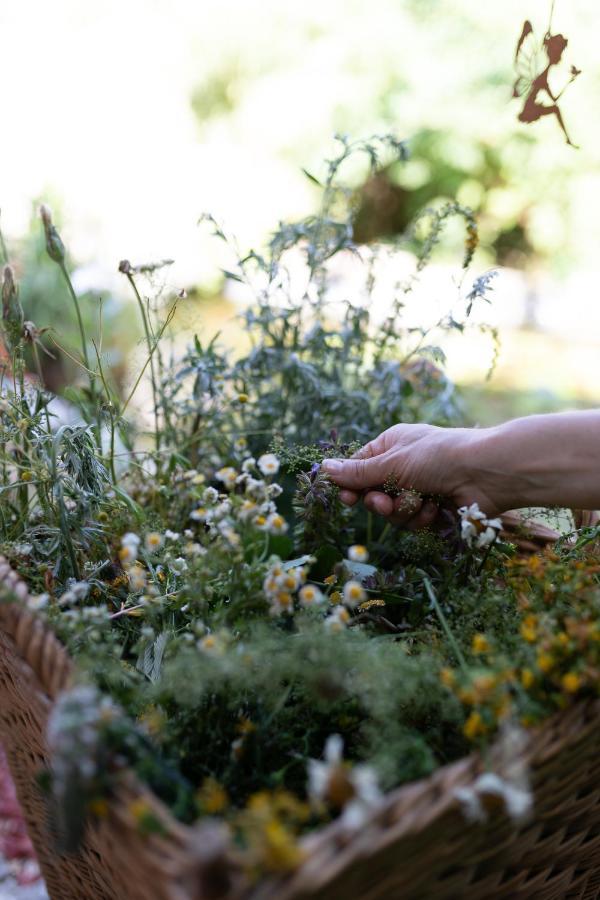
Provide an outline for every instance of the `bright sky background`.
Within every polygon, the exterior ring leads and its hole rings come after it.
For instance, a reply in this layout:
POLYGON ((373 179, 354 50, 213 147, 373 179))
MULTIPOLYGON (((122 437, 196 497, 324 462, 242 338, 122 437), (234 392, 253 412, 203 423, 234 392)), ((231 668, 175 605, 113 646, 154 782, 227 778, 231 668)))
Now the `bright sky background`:
MULTIPOLYGON (((26 231, 33 201, 43 197, 56 206, 62 233, 77 259, 100 262, 100 278, 109 279, 123 256, 135 261, 171 256, 178 262, 173 277, 183 285, 210 272, 213 252, 195 224, 206 209, 227 222, 243 244, 260 242, 279 218, 306 214, 315 202, 314 190, 300 172, 301 165, 314 170, 331 149, 331 135, 340 128, 357 137, 392 130, 404 138, 425 127, 449 128, 447 153, 465 157, 461 136, 477 135, 492 143, 505 141, 519 128, 516 105, 510 103, 512 53, 524 16, 531 16, 541 37, 547 21, 550 0, 511 0, 484 4, 475 0, 293 0, 0 0, 2 124, 0 191, 3 230, 10 240, 26 231), (191 107, 192 92, 216 85, 224 92, 224 113, 201 122, 191 107)), ((600 126, 596 114, 600 89, 600 60, 596 40, 600 18, 598 0, 557 0, 554 25, 569 36, 568 58, 585 72, 564 100, 568 127, 583 149, 577 153, 563 143, 553 121, 534 126, 538 140, 518 175, 521 187, 508 184, 494 202, 509 205, 534 171, 540 183, 535 226, 551 251, 563 249, 565 229, 556 194, 568 187, 568 234, 572 266, 563 287, 569 294, 569 304, 549 304, 559 329, 573 323, 574 302, 581 304, 576 319, 597 304, 597 249, 600 230, 600 126)))

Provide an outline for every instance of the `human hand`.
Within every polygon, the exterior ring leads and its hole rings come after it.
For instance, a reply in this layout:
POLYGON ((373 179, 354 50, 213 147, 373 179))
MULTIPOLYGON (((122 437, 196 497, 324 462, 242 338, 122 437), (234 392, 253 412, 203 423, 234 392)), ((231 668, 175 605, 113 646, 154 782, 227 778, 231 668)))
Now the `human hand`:
POLYGON ((442 496, 457 507, 477 502, 488 516, 496 515, 499 510, 496 502, 488 493, 482 483, 477 484, 470 475, 469 461, 472 445, 480 433, 477 429, 443 428, 423 424, 410 425, 399 424, 388 429, 363 447, 351 460, 323 460, 322 469, 341 488, 340 499, 347 505, 353 505, 362 497, 366 508, 387 518, 395 524, 414 529, 426 527, 434 522, 439 512, 438 504, 432 499, 423 499, 423 495, 442 496), (382 490, 383 484, 391 475, 403 491, 394 499, 382 490))

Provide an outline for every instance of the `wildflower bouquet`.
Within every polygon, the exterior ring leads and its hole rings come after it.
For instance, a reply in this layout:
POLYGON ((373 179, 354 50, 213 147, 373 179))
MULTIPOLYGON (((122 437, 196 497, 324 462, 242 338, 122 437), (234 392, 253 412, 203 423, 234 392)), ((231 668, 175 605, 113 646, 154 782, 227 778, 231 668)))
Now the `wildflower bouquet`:
MULTIPOLYGON (((424 776, 507 733, 542 720, 577 697, 597 694, 600 636, 600 603, 593 529, 549 554, 522 561, 501 526, 477 507, 444 510, 445 523, 438 531, 400 532, 363 511, 346 509, 319 465, 326 456, 349 456, 366 440, 398 421, 460 422, 457 393, 440 368, 443 352, 432 341, 438 331, 467 329, 474 304, 488 301, 489 274, 467 288, 461 277, 453 310, 426 329, 404 324, 404 306, 447 223, 456 217, 466 224, 462 268, 465 273, 477 245, 477 227, 470 211, 452 203, 426 212, 400 243, 415 252, 415 270, 397 284, 382 322, 369 315, 380 262, 399 248, 357 248, 352 239, 353 194, 340 181, 340 169, 354 154, 364 154, 374 168, 383 153, 404 160, 405 145, 385 137, 356 145, 342 139, 340 153, 328 163, 318 215, 279 227, 265 250, 238 258, 226 276, 253 296, 243 316, 250 349, 236 357, 197 337, 179 360, 163 349, 181 294, 165 300, 151 291, 165 265, 119 264, 139 309, 146 343, 146 358, 128 397, 119 397, 104 369, 99 336, 86 335, 63 244, 48 209, 41 210, 50 263, 58 265, 81 325, 80 384, 68 394, 79 415, 71 425, 58 423, 52 397, 25 376, 24 353, 28 344, 36 359, 38 336, 34 323, 24 322, 13 267, 5 266, 2 287, 4 337, 10 354, 0 392, 0 551, 28 583, 30 607, 55 631, 76 662, 76 680, 54 705, 47 735, 53 759, 43 778, 63 851, 79 847, 85 822, 102 819, 124 769, 133 769, 182 823, 220 819, 247 879, 294 870, 304 858, 301 836, 335 818, 347 835, 359 831, 391 788, 424 776), (365 279, 343 300, 331 299, 335 260, 358 255, 364 260, 365 279), (147 379, 152 400, 147 428, 129 418, 138 385, 147 379)), ((524 816, 532 805, 525 772, 492 778, 461 798, 467 816, 484 817, 490 794, 516 816, 524 816)), ((129 810, 142 833, 158 826, 147 805, 136 800, 129 810)), ((389 478, 381 488, 411 505, 415 496, 389 478)), ((232 245, 213 217, 205 217, 219 239, 232 245)))

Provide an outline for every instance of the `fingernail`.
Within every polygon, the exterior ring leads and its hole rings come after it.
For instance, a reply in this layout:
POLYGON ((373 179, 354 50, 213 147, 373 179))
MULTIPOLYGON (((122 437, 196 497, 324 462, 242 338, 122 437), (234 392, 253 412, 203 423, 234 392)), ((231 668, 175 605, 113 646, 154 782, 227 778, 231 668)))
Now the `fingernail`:
POLYGON ((322 464, 322 468, 326 473, 333 474, 337 474, 341 472, 342 468, 342 463, 340 460, 332 459, 325 459, 322 464))

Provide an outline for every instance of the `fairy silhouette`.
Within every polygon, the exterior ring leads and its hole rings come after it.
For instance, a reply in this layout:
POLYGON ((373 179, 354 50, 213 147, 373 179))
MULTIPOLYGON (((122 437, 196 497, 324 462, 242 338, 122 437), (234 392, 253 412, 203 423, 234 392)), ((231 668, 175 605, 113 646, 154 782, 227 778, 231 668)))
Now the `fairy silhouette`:
POLYGON ((545 116, 554 115, 559 123, 568 144, 575 147, 567 132, 558 102, 566 89, 581 72, 572 64, 570 71, 571 77, 558 94, 554 95, 549 84, 549 75, 551 68, 560 62, 569 40, 561 34, 551 34, 551 22, 541 44, 536 41, 532 24, 526 19, 517 46, 515 56, 515 67, 517 74, 513 89, 513 97, 517 98, 526 95, 523 107, 518 117, 520 121, 530 124, 545 116), (539 98, 544 92, 553 103, 545 103, 539 98), (548 63, 544 65, 544 52, 548 63))

